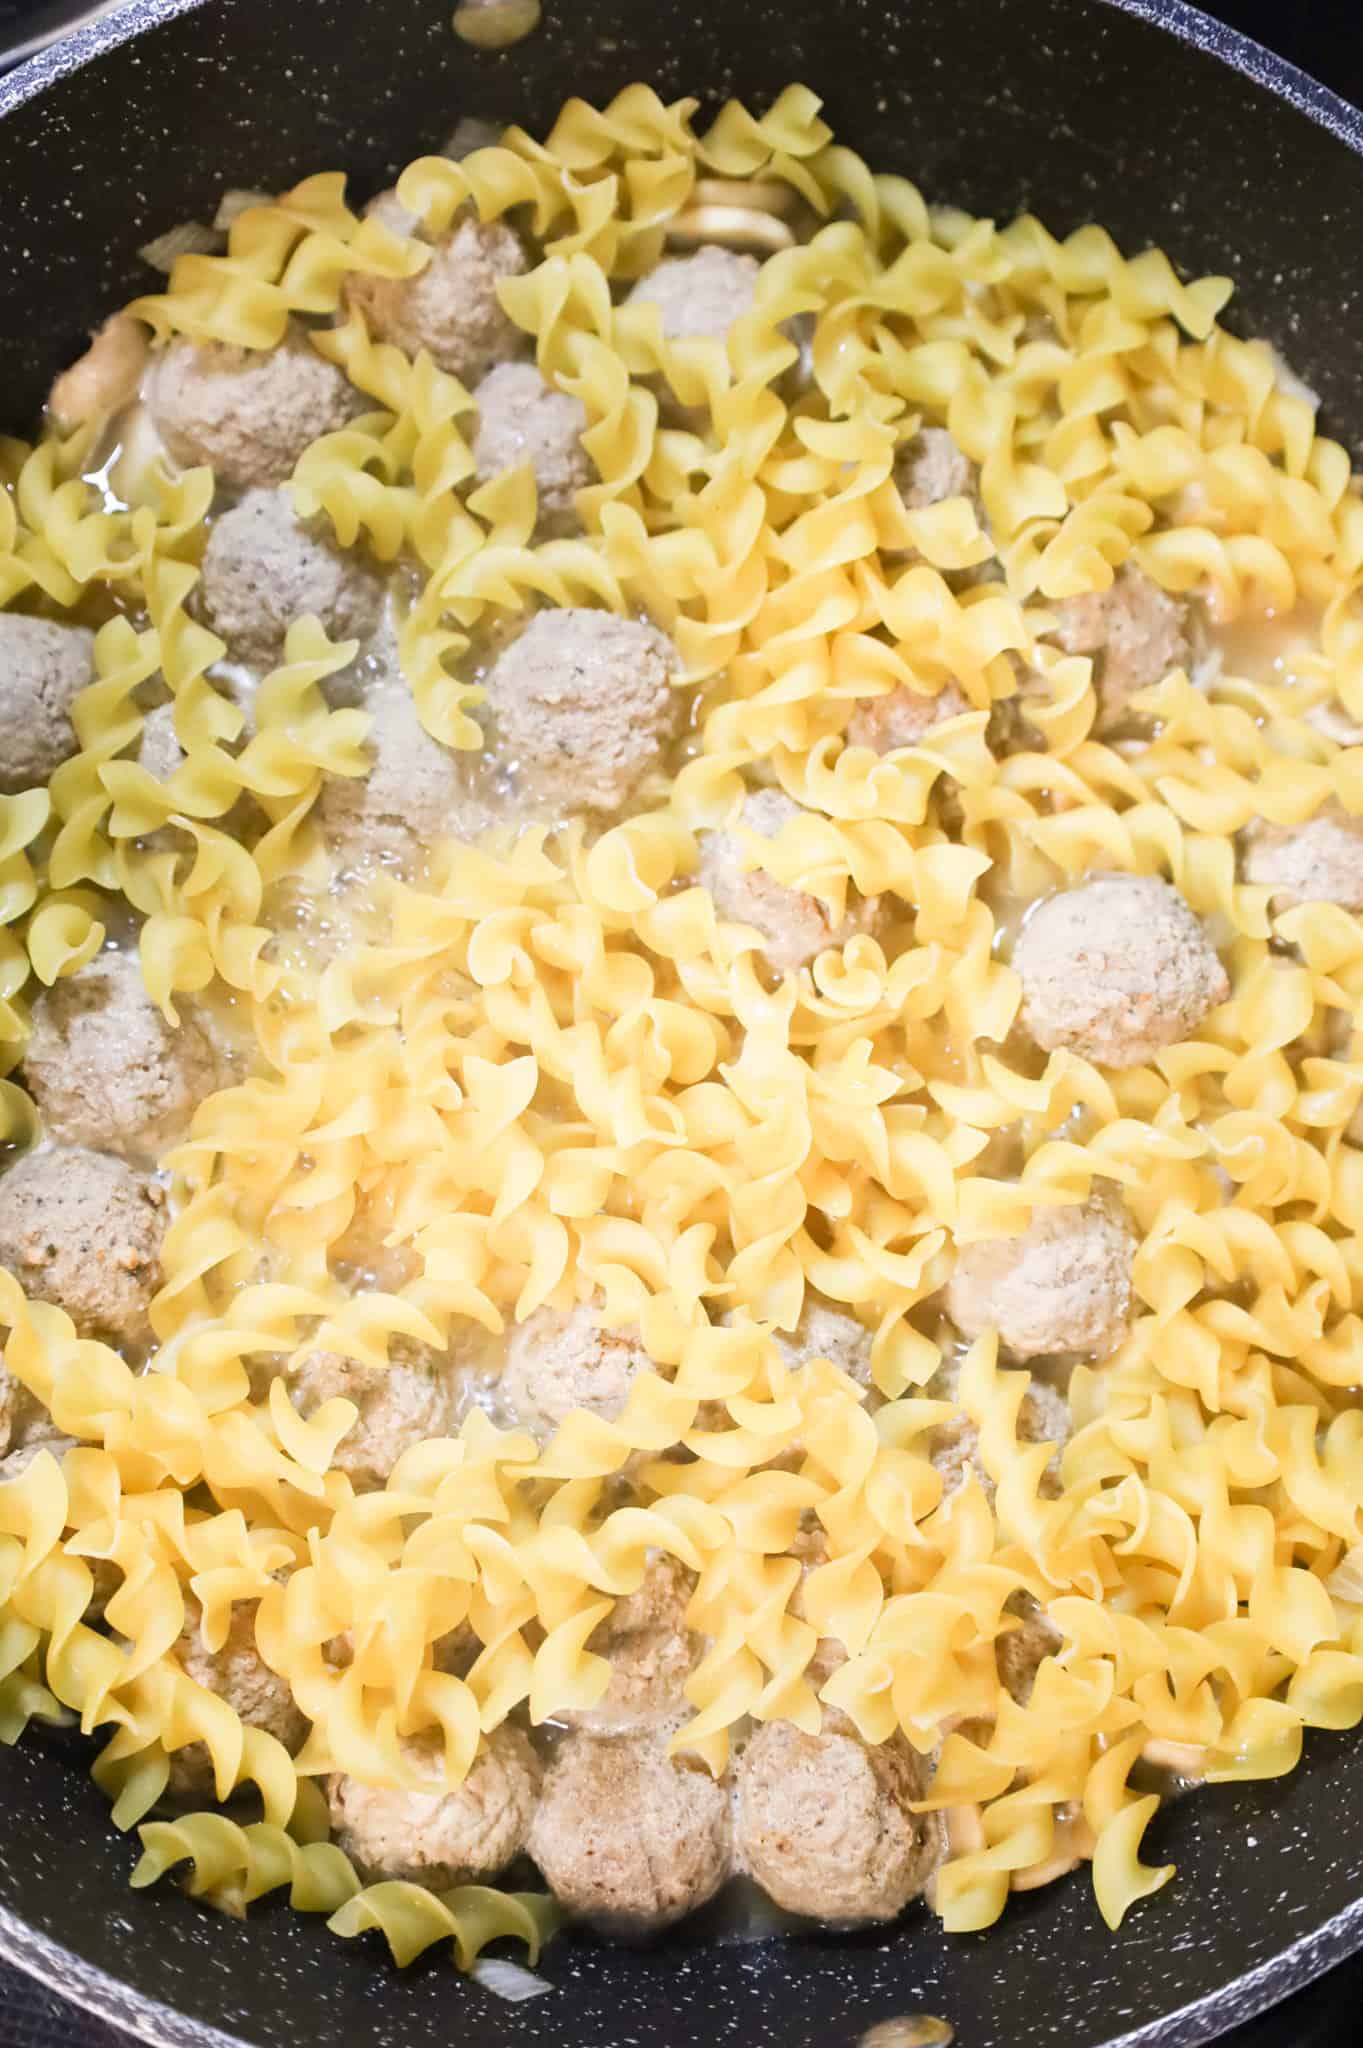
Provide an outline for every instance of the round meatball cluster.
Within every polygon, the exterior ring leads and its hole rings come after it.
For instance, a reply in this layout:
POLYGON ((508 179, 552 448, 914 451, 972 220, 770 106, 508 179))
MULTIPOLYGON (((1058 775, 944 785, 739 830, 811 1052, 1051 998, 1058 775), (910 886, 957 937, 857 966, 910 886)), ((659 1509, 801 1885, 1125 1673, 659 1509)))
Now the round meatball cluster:
MULTIPOLYGON (((471 386, 484 377, 493 366, 519 352, 523 337, 502 306, 497 289, 500 281, 522 274, 528 267, 527 252, 513 229, 501 220, 483 222, 465 211, 432 247, 429 260, 413 277, 393 279, 351 271, 344 282, 345 303, 362 311, 371 334, 415 357, 425 351, 439 367, 471 386)), ((368 210, 399 236, 412 237, 419 234, 419 223, 390 192, 377 198, 368 210)))
POLYGON ((1022 1023, 1043 1050, 1067 1049, 1108 1067, 1124 1068, 1147 1063, 1169 1046, 1187 1038, 1229 993, 1229 979, 1201 923, 1178 892, 1158 877, 1115 875, 1091 880, 1037 903, 1024 922, 1013 949, 1013 964, 1022 982, 1022 1023))
POLYGON ((682 666, 677 649, 656 627, 599 610, 572 607, 540 612, 494 662, 486 686, 499 752, 530 804, 564 815, 574 812, 619 813, 635 799, 678 729, 681 701, 670 680, 682 666))
POLYGON ((306 615, 314 615, 332 640, 365 639, 378 624, 384 590, 379 576, 354 555, 339 549, 322 530, 297 519, 286 491, 252 489, 214 523, 203 558, 199 603, 204 620, 227 644, 230 656, 253 668, 265 670, 280 662, 289 625, 306 615))
MULTIPOLYGON (((947 1313, 964 1336, 973 1339, 989 1329, 997 1330, 1003 1348, 1019 1361, 1070 1351, 1105 1357, 1124 1340, 1132 1312, 1132 1269, 1136 1240, 1125 1216, 1102 1198, 1037 1209, 1028 1228, 1017 1236, 980 1240, 959 1248, 946 1291, 947 1313)), ((1039 1438, 1050 1438, 1050 1427, 1038 1429, 1039 1438)))
POLYGON ((342 371, 313 348, 305 330, 294 325, 276 350, 254 351, 219 342, 200 343, 181 337, 154 355, 144 386, 145 402, 167 450, 181 466, 211 465, 219 484, 244 489, 285 483, 304 450, 315 440, 346 425, 363 402, 342 371))
POLYGON ((580 1303, 568 1314, 542 1307, 513 1330, 498 1387, 498 1403, 510 1426, 526 1428, 540 1440, 548 1439, 574 1409, 614 1421, 623 1412, 635 1379, 653 1368, 636 1329, 605 1329, 588 1305, 580 1303))
POLYGON ((33 1005, 31 1035, 24 1053, 24 1074, 49 1136, 63 1143, 120 1155, 134 1164, 151 1165, 185 1133, 200 1102, 220 1084, 218 1055, 206 1032, 183 1008, 178 1028, 170 1026, 148 993, 135 957, 107 951, 42 993, 33 1005))
POLYGON ((0 1177, 0 1265, 12 1270, 30 1297, 56 1305, 70 1315, 79 1335, 140 1349, 151 1343, 150 1303, 160 1284, 160 1251, 166 1225, 163 1191, 157 1183, 119 1159, 70 1145, 28 1153, 0 1177))
MULTIPOLYGON (((846 914, 835 924, 820 897, 787 887, 759 867, 749 865, 749 852, 738 832, 727 828, 700 833, 700 882, 708 890, 720 918, 756 928, 763 935, 762 958, 777 973, 796 972, 829 948, 841 948, 857 935, 873 931, 881 920, 880 898, 860 899, 850 889, 846 914)), ((779 789, 759 789, 746 797, 736 824, 767 839, 777 838, 787 823, 803 814, 800 806, 779 789)))
POLYGON ((0 610, 0 796, 44 785, 56 769, 79 749, 70 714, 78 694, 94 680, 93 633, 83 628, 0 610))

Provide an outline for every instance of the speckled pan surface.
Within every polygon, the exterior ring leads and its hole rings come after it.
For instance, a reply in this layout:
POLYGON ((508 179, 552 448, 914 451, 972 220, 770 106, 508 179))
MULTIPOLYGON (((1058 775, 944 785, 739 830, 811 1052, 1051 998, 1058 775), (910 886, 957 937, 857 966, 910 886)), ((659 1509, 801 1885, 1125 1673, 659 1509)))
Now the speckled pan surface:
MULTIPOLYGON (((873 160, 913 175, 932 195, 1003 216, 1030 204, 1059 230, 1096 216, 1130 249, 1158 240, 1189 270, 1229 270, 1241 284, 1237 324, 1271 335, 1324 396, 1331 429, 1363 448, 1363 352, 1351 330, 1363 272, 1363 120, 1322 89, 1187 9, 1150 0, 1119 9, 1094 0, 654 0, 550 0, 537 37, 501 58, 470 53, 451 36, 447 0, 134 0, 0 83, 0 425, 28 426, 52 375, 99 316, 146 284, 134 250, 174 221, 210 210, 224 184, 279 184, 320 166, 347 165, 366 193, 466 112, 542 123, 571 91, 595 98, 640 75, 665 92, 764 98, 793 77, 818 87, 836 126, 873 160)), ((213 1918, 167 1887, 154 1900, 125 1889, 134 1855, 62 1740, 0 1754, 0 1950, 144 2039, 204 2048, 444 2048, 453 2037, 487 2048, 712 2048, 851 2048, 872 2023, 917 2012, 945 2016, 964 2048, 1182 2047, 1209 2040, 1363 1944, 1363 1743, 1318 1735, 1292 1780, 1205 1793, 1164 1815, 1151 1850, 1180 1864, 1179 1881, 1109 1938, 1083 1880, 1024 1897, 989 1935, 950 1942, 922 1917, 887 1935, 752 1942, 699 1926, 648 1952, 561 1940, 544 1965, 555 1993, 512 2007, 463 1982, 437 1957, 399 1979, 370 1943, 345 1944, 279 1910, 257 1909, 248 1925, 213 1918)))

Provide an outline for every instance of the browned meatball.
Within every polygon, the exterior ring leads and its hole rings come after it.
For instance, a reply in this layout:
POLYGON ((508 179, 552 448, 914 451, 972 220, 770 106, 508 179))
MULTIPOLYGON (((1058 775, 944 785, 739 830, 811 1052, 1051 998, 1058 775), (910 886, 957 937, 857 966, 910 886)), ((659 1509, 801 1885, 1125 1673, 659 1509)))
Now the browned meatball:
POLYGON ((0 612, 0 795, 45 785, 57 767, 77 752, 78 741, 70 718, 77 695, 94 679, 93 634, 84 628, 38 619, 11 612, 0 612))
MULTIPOLYGON (((529 267, 526 252, 514 230, 502 220, 484 222, 464 211, 434 247, 428 264, 412 278, 394 279, 349 272, 343 289, 346 302, 361 309, 372 334, 414 356, 425 350, 439 366, 472 387, 497 363, 519 352, 522 336, 502 307, 496 291, 500 280, 521 274, 529 267)), ((389 192, 375 201, 371 209, 397 235, 416 236, 420 225, 389 192)))
POLYGON ((226 344, 177 338, 155 356, 144 387, 146 402, 158 431, 174 459, 183 466, 211 465, 220 484, 239 488, 283 484, 310 443, 344 426, 362 402, 342 371, 312 348, 305 331, 295 326, 276 350, 253 351, 226 344))
POLYGON ((1105 1356, 1123 1342, 1132 1312, 1131 1273, 1136 1241, 1126 1217, 1103 1200, 1038 1208, 1026 1230, 1016 1236, 981 1240, 961 1247, 947 1289, 947 1311, 963 1335, 973 1339, 989 1328, 997 1329, 1002 1345, 1019 1360, 1068 1351, 1105 1356))
POLYGON ((160 1250, 166 1222, 162 1189, 122 1161, 76 1148, 57 1148, 25 1156, 0 1179, 0 1264, 10 1267, 30 1297, 56 1304, 71 1317, 81 1335, 141 1348, 150 1341, 149 1304, 160 1284, 160 1250))
POLYGON ((1209 1011, 1229 996, 1229 980, 1203 926, 1179 892, 1158 877, 1117 875, 1084 882, 1038 903, 1025 920, 1013 949, 1013 964, 1023 985, 1022 1022, 1043 1050, 1070 1049, 1098 1063, 1119 1069, 1147 1063, 1166 1047, 1190 1037, 1209 1011))
POLYGON ((314 615, 332 640, 363 638, 376 628, 384 591, 379 577, 362 560, 334 545, 320 525, 310 526, 297 518, 285 491, 254 489, 214 523, 203 558, 199 601, 205 622, 224 639, 233 658, 263 670, 281 660, 288 627, 306 614, 314 615))
POLYGON ((347 1474, 358 1492, 380 1489, 403 1453, 419 1443, 448 1434, 452 1426, 452 1381, 433 1354, 413 1345, 385 1367, 369 1366, 327 1351, 312 1352, 287 1375, 296 1406, 307 1419, 327 1400, 339 1398, 354 1402, 360 1413, 333 1453, 332 1467, 347 1474))
POLYGON ((1328 902, 1354 912, 1363 911, 1363 817, 1346 810, 1336 799, 1329 799, 1313 817, 1298 826, 1278 827, 1259 821, 1246 830, 1243 872, 1246 882, 1269 888, 1274 907, 1287 908, 1301 903, 1328 902))
POLYGON ((705 1903, 720 1889, 731 1869, 729 1796, 701 1767, 668 1758, 662 1739, 652 1735, 601 1737, 578 1732, 563 1741, 546 1776, 541 1801, 530 1830, 528 1849, 555 1895, 569 1913, 607 1932, 633 1936, 663 1929, 705 1903))
MULTIPOLYGON (((764 936, 763 958, 776 973, 795 972, 825 950, 844 946, 856 935, 873 930, 880 919, 880 899, 860 899, 849 889, 847 914, 835 925, 820 897, 785 886, 761 868, 747 866, 748 851, 736 831, 725 829, 700 833, 700 881, 712 897, 718 917, 757 928, 764 936)), ((802 814, 799 806, 781 790, 761 789, 746 797, 736 823, 767 839, 777 838, 786 824, 802 814)))
POLYGON ((151 1164, 185 1135, 199 1103, 220 1084, 217 1056, 206 1034, 182 1008, 179 1028, 172 1028, 148 993, 136 958, 106 952, 41 994, 34 1004, 31 1035, 24 1054, 24 1073, 49 1135, 65 1143, 121 1154, 135 1164, 151 1164))
POLYGON ((686 1628, 685 1613, 695 1585, 690 1574, 673 1558, 663 1553, 649 1560, 639 1589, 616 1600, 613 1610, 588 1639, 587 1649, 611 1662, 609 1689, 594 1708, 564 1712, 556 1718, 598 1734, 632 1733, 674 1721, 685 1709, 684 1685, 699 1659, 702 1645, 686 1628))
POLYGON ((442 1748, 432 1737, 417 1737, 404 1743, 405 1760, 431 1780, 429 1791, 367 1785, 352 1776, 337 1774, 327 1784, 333 1829, 338 1843, 367 1881, 404 1880, 442 1890, 465 1884, 490 1882, 523 1848, 540 1787, 540 1764, 528 1740, 517 1728, 505 1723, 486 1736, 464 1781, 452 1790, 444 1782, 442 1748))
POLYGON ((811 1737, 784 1721, 762 1725, 743 1752, 736 1770, 736 1845, 739 1862, 778 1905, 790 1912, 835 1923, 853 1924, 893 1919, 922 1888, 943 1854, 936 1816, 914 1816, 909 1803, 924 1796, 923 1772, 915 1753, 899 1738, 875 1747, 836 1727, 811 1737))
POLYGON ((618 812, 635 797, 646 777, 660 766, 665 746, 678 729, 681 702, 669 679, 682 666, 676 648, 657 628, 595 609, 565 608, 541 612, 497 659, 488 677, 488 696, 499 747, 508 768, 518 773, 529 801, 559 812, 618 812))
POLYGON ((1053 636, 1065 652, 1094 658, 1094 689, 1099 704, 1095 729, 1102 734, 1127 718, 1130 699, 1138 692, 1161 681, 1173 668, 1188 668, 1194 659, 1188 607, 1166 594, 1139 568, 1129 563, 1120 568, 1108 589, 1064 600, 1053 607, 1058 623, 1053 636))
POLYGON ((523 1427, 542 1439, 551 1435, 574 1409, 581 1409, 612 1421, 623 1411, 635 1378, 652 1368, 636 1329, 604 1329, 589 1306, 581 1303, 566 1315, 543 1307, 513 1330, 497 1391, 498 1403, 511 1425, 523 1427))
POLYGON ((527 463, 533 467, 538 499, 540 534, 558 538, 580 530, 575 507, 575 493, 593 481, 596 471, 580 440, 587 426, 587 412, 580 400, 547 384, 533 363, 502 363, 481 380, 475 395, 480 413, 473 448, 480 483, 527 463))

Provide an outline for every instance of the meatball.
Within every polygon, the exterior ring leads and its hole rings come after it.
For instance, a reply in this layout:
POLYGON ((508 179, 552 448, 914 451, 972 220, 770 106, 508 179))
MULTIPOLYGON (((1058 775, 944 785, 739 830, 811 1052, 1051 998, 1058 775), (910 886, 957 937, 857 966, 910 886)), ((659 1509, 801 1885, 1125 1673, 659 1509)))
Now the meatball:
POLYGON ((414 1346, 404 1353, 397 1346, 388 1367, 368 1366, 329 1351, 313 1352, 289 1370, 288 1379, 299 1412, 307 1419, 328 1399, 342 1398, 354 1403, 360 1413, 333 1453, 332 1468, 346 1473, 358 1492, 381 1489, 402 1453, 418 1444, 448 1434, 452 1426, 452 1393, 450 1375, 441 1370, 433 1355, 414 1346))
MULTIPOLYGON (((747 866, 747 849, 735 831, 726 829, 700 833, 700 879, 721 918, 758 928, 764 938, 763 957, 775 972, 795 972, 829 947, 844 947, 853 937, 873 929, 879 916, 879 899, 859 899, 849 890, 847 915, 835 926, 822 900, 811 894, 786 887, 760 868, 747 866)), ((802 815, 801 807, 779 789, 761 789, 747 796, 736 821, 743 827, 768 839, 776 838, 789 821, 802 815)))
POLYGON ((978 469, 964 454, 948 431, 935 427, 923 427, 896 453, 893 480, 908 510, 920 510, 957 497, 968 497, 978 507, 978 469))
POLYGON ((494 662, 486 687, 501 751, 509 768, 519 770, 531 800, 558 811, 617 812, 635 796, 646 777, 660 765, 664 749, 678 728, 680 700, 669 680, 681 664, 676 648, 656 627, 595 609, 565 608, 540 612, 494 662))
POLYGON ((580 440, 589 421, 582 401, 547 384, 533 363, 502 363, 480 382, 475 395, 480 413, 473 448, 480 483, 527 463, 533 467, 538 499, 539 530, 545 537, 560 537, 580 530, 575 508, 575 492, 594 481, 595 469, 580 440))
POLYGON ((81 1335, 139 1347, 150 1342, 149 1306, 160 1284, 159 1254, 166 1225, 161 1187, 120 1160, 73 1147, 43 1151, 21 1159, 0 1180, 0 1264, 11 1268, 30 1298, 53 1303, 68 1313, 81 1335))
MULTIPOLYGON (((523 336, 502 307, 497 292, 498 281, 526 272, 528 256, 515 231, 501 220, 483 222, 464 212, 434 247, 428 264, 413 277, 395 279, 350 272, 345 279, 344 300, 362 311, 371 333, 414 357, 425 349, 439 367, 471 386, 484 377, 493 365, 518 353, 523 336)), ((419 226, 390 193, 384 195, 371 208, 395 234, 414 235, 419 226)))
POLYGON ((9 795, 46 784, 56 768, 78 751, 78 740, 70 718, 76 696, 94 680, 93 634, 87 629, 0 611, 0 794, 9 795))
POLYGON ((1022 982, 1022 1023, 1043 1050, 1068 1049, 1102 1065, 1120 1069, 1150 1062, 1163 1049, 1189 1037, 1211 1009, 1228 998, 1230 981, 1199 920, 1179 893, 1158 877, 1120 875, 1091 880, 1042 901, 1026 917, 1013 949, 1013 964, 1022 982))
POLYGON ((342 371, 312 348, 304 329, 293 327, 280 347, 260 352, 222 343, 176 339, 156 355, 143 388, 147 406, 169 452, 181 466, 211 465, 220 484, 238 488, 276 485, 286 481, 304 450, 317 439, 344 426, 362 402, 342 371))
POLYGON ((1098 707, 1095 729, 1101 733, 1123 722, 1132 695, 1161 681, 1173 668, 1187 668, 1193 659, 1188 608, 1166 594, 1141 570, 1129 562, 1118 570, 1109 588, 1061 601, 1053 606, 1058 622, 1051 637, 1068 653, 1094 657, 1094 686, 1098 707))
POLYGON ((8 1370, 0 1354, 0 1459, 6 1458, 18 1433, 18 1426, 26 1389, 8 1370))
POLYGON ((684 1685, 700 1657, 700 1643, 686 1628, 685 1615, 695 1582, 682 1566, 669 1555, 659 1554, 647 1562, 642 1583, 635 1592, 617 1599, 612 1611, 588 1639, 587 1649, 609 1660, 612 1670, 608 1689, 595 1708, 562 1712, 557 1718, 595 1733, 612 1735, 636 1732, 676 1720, 685 1709, 684 1685))
POLYGON ((543 1440, 550 1436, 573 1410, 581 1409, 613 1421, 625 1408, 634 1379, 653 1368, 636 1330, 602 1328, 590 1307, 580 1303, 566 1316, 550 1308, 541 1308, 513 1330, 498 1387, 498 1403, 514 1426, 524 1427, 543 1440))
MULTIPOLYGON (((981 1460, 978 1429, 959 1406, 956 1415, 928 1433, 927 1448, 931 1463, 942 1477, 944 1498, 957 1490, 972 1474, 991 1501, 997 1489, 981 1460)), ((1072 1420, 1066 1400, 1044 1381, 1032 1378, 1022 1401, 1017 1422, 1018 1439, 1024 1443, 1050 1442, 1062 1447, 1072 1435, 1072 1420)), ((959 1366, 952 1364, 935 1374, 927 1390, 934 1399, 959 1401, 959 1366)), ((1042 1475, 1041 1493, 1054 1495, 1059 1489, 1059 1449, 1042 1475)))
POLYGON ((1046 1657, 1057 1653, 1063 1646, 1064 1639, 1032 1596, 1020 1592, 1010 1597, 1005 1610, 1020 1625, 995 1639, 995 1655, 999 1681, 1019 1705, 1026 1706, 1031 1698, 1039 1665, 1046 1657))
POLYGON ((933 697, 903 684, 880 696, 858 701, 851 714, 844 733, 847 745, 869 748, 880 755, 920 744, 935 727, 972 709, 969 701, 954 683, 949 683, 933 697))
POLYGON ((64 1143, 120 1154, 135 1164, 152 1164, 185 1134, 198 1104, 220 1084, 214 1048, 201 1028, 182 1012, 179 1028, 170 1027, 146 988, 136 959, 107 951, 42 993, 33 1006, 31 1035, 24 1053, 24 1074, 49 1134, 64 1143))
POLYGON ((801 1315, 794 1331, 788 1334, 776 1332, 775 1341, 786 1365, 797 1370, 814 1358, 826 1359, 864 1388, 871 1387, 871 1358, 872 1340, 870 1332, 856 1319, 807 1294, 801 1315))
POLYGON ((879 1746, 866 1745, 853 1733, 833 1728, 811 1737, 784 1721, 762 1725, 744 1751, 737 1766, 735 1812, 738 1861, 778 1905, 791 1913, 848 1925, 893 1919, 920 1892, 942 1856, 941 1831, 935 1816, 914 1816, 909 1803, 923 1796, 922 1770, 914 1753, 899 1737, 879 1746))
POLYGON ((667 258, 634 286, 629 296, 631 303, 652 303, 659 307, 663 335, 674 340, 705 338, 726 341, 733 324, 751 310, 761 265, 752 256, 709 245, 686 257, 667 258))
POLYGON ((963 1335, 972 1340, 987 1329, 996 1329, 1006 1350, 1021 1360, 1065 1351, 1107 1355, 1124 1340, 1132 1309, 1131 1271, 1136 1239, 1125 1219, 1099 1198, 1085 1203, 1039 1208, 1025 1231, 1016 1236, 978 1241, 960 1248, 947 1288, 946 1311, 963 1335))
POLYGON ((385 866, 411 873, 441 840, 470 837, 484 822, 468 789, 457 755, 434 739, 423 727, 413 697, 399 679, 378 687, 364 702, 373 722, 367 739, 373 762, 366 777, 326 776, 315 809, 316 820, 341 869, 385 866))
POLYGON ((1333 797, 1311 819, 1294 827, 1276 827, 1260 821, 1245 831, 1244 881, 1271 889, 1274 906, 1286 907, 1307 902, 1328 902, 1354 912, 1363 911, 1363 817, 1348 811, 1333 797))
POLYGON ((432 1780, 428 1792, 367 1785, 354 1777, 337 1774, 328 1780, 327 1789, 334 1835, 366 1881, 404 1880, 442 1891, 464 1884, 489 1882, 513 1860, 523 1848, 540 1789, 540 1764, 524 1733, 505 1723, 486 1735, 464 1781, 453 1790, 443 1786, 443 1752, 434 1736, 416 1737, 403 1744, 406 1760, 432 1780))
POLYGON ((257 1649, 255 1635, 256 1602, 240 1602, 233 1606, 228 1633, 221 1647, 210 1652, 202 1641, 202 1609, 192 1595, 185 1596, 186 1622, 172 1650, 187 1678, 223 1698, 246 1724, 273 1734, 292 1754, 301 1747, 309 1725, 293 1698, 288 1682, 267 1667, 257 1649))
POLYGON ((668 1758, 660 1736, 642 1735, 606 1738, 578 1732, 563 1741, 546 1776, 541 1801, 530 1830, 528 1848, 554 1894, 569 1913, 608 1932, 635 1936, 664 1928, 709 1901, 727 1880, 731 1860, 728 1793, 698 1766, 668 1758))
MULTIPOLYGON (((78 1447, 77 1440, 46 1425, 39 1433, 33 1434, 23 1431, 25 1440, 16 1446, 11 1436, 9 1450, 0 1456, 0 1482, 8 1483, 23 1476, 42 1452, 49 1452, 59 1464, 68 1451, 78 1447)), ((85 1560, 94 1572, 110 1569, 103 1560, 85 1560)), ((4 1442, 3 1396, 0 1392, 0 1442, 4 1442)), ((22 1425, 18 1420, 13 1420, 14 1435, 19 1433, 22 1425)))
POLYGON ((377 625, 384 591, 379 577, 361 561, 332 544, 319 524, 315 529, 298 520, 284 491, 259 489, 249 492, 213 526, 203 558, 199 605, 206 623, 226 642, 232 657, 256 668, 267 669, 281 660, 288 626, 306 614, 313 614, 333 641, 366 637, 377 625))

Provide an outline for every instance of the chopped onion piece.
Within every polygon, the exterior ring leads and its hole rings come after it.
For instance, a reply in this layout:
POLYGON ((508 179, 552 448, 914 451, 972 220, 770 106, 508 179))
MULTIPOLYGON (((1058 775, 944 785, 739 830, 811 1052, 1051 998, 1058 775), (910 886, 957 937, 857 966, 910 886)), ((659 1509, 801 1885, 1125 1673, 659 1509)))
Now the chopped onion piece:
POLYGON ((157 270, 169 274, 177 258, 185 254, 206 254, 220 252, 223 241, 219 232, 198 222, 189 221, 169 230, 141 247, 138 252, 141 259, 157 270))
POLYGON ((502 1958, 479 1957, 470 1973, 483 1987, 509 2002, 521 2002, 548 1992, 554 1988, 550 1982, 524 1966, 502 1958))

